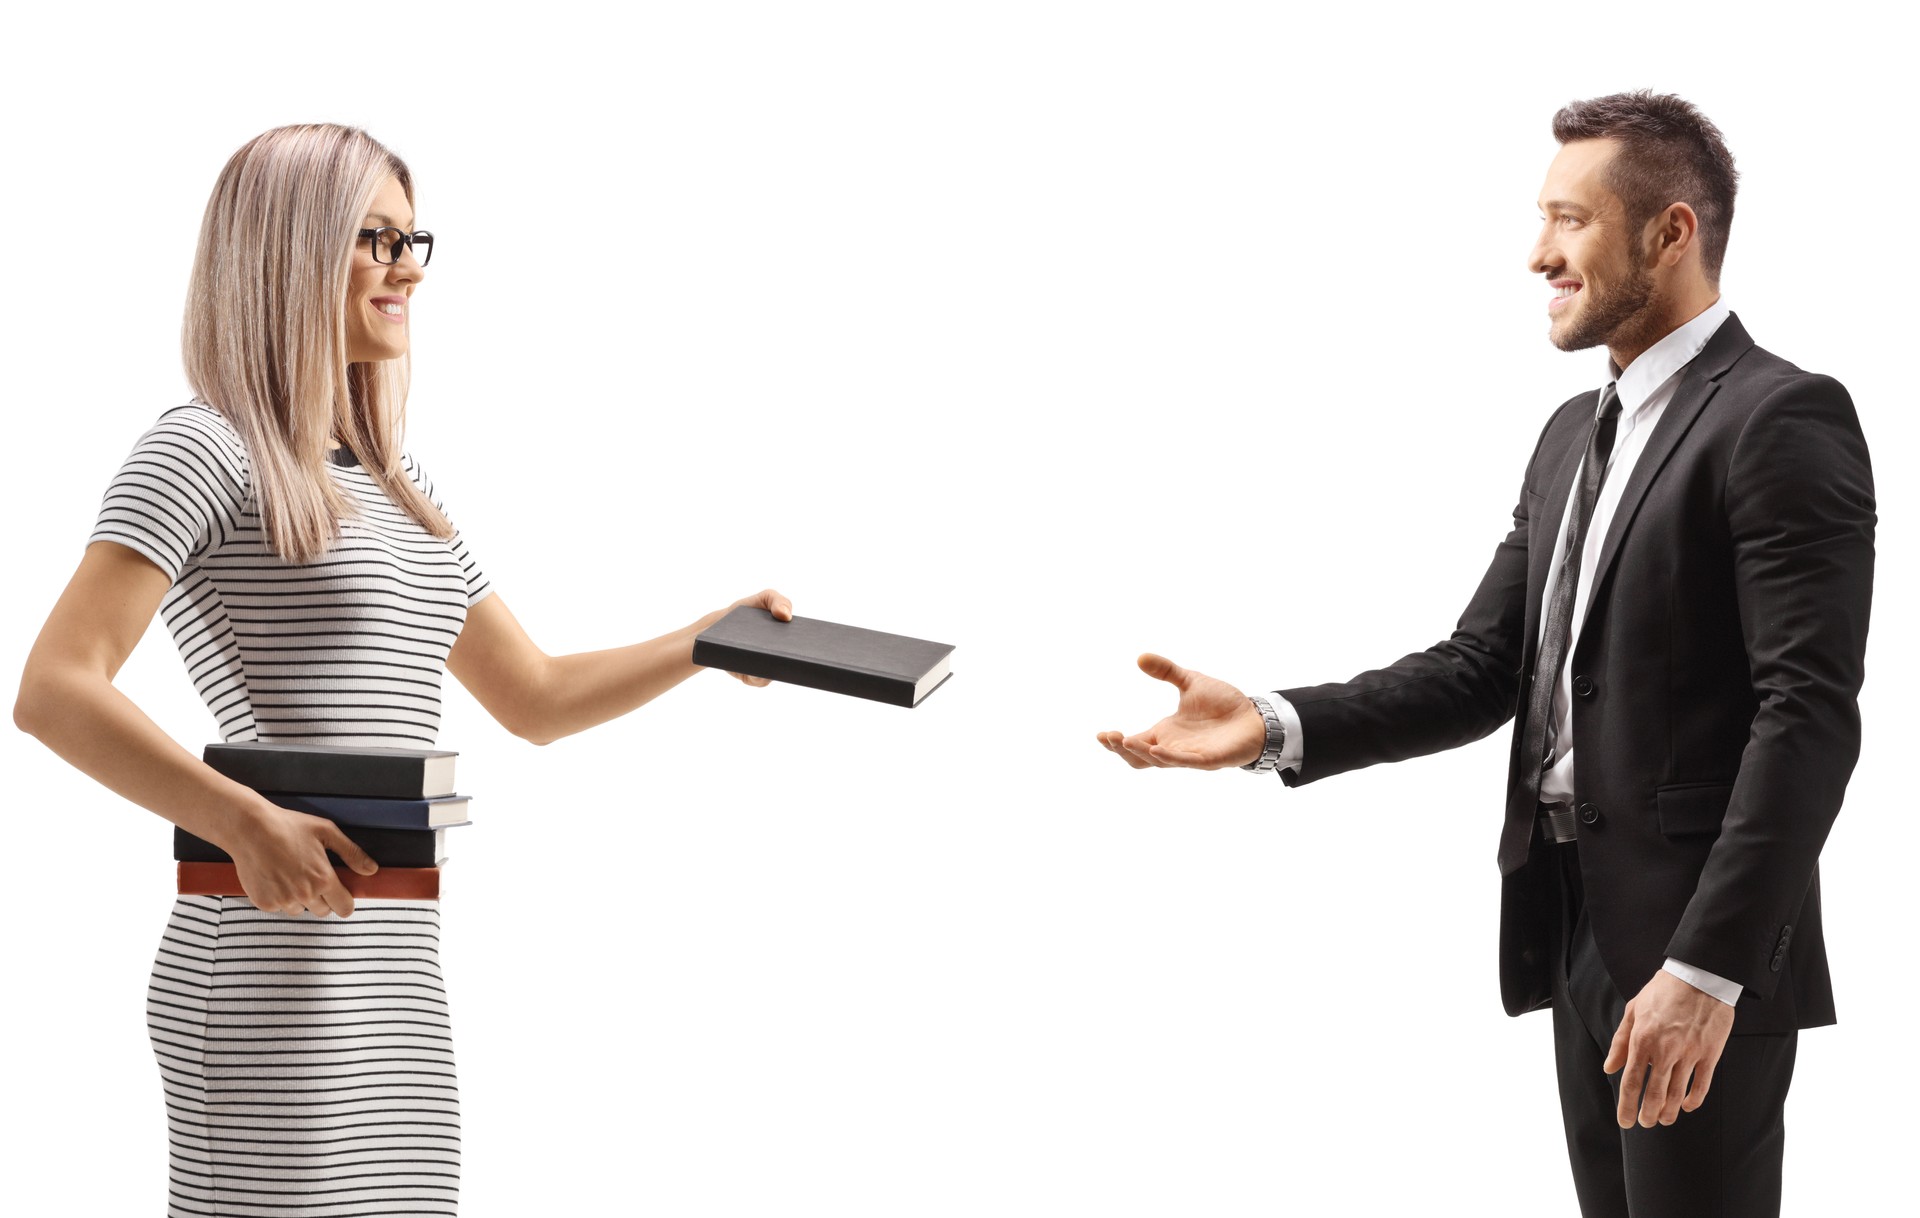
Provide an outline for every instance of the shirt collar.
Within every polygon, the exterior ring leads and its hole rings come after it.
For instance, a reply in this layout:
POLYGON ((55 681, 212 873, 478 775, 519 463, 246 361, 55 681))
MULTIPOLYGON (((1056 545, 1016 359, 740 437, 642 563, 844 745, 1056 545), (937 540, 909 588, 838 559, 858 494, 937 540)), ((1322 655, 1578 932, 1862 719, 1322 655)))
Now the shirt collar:
POLYGON ((1665 336, 1632 361, 1624 371, 1617 368, 1609 354, 1607 358, 1608 379, 1615 384, 1623 414, 1631 414, 1641 408, 1657 390, 1695 358, 1731 313, 1723 295, 1700 313, 1665 336))

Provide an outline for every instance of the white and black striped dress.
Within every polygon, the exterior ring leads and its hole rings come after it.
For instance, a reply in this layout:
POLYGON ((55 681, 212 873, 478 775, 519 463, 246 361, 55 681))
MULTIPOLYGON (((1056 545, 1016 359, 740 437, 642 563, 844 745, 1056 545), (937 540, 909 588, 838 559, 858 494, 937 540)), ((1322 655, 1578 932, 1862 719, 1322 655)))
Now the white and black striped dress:
MULTIPOLYGON (((242 897, 177 897, 151 972, 147 1020, 165 1091, 170 1143, 169 1218, 360 1218, 455 1214, 459 1194, 459 1117, 451 1032, 437 954, 439 913, 436 901, 357 900, 351 918, 267 914, 242 897)), ((274 555, 263 532, 242 439, 213 406, 195 402, 166 411, 141 438, 109 486, 90 541, 118 542, 148 557, 175 580, 160 609, 224 740, 430 747, 436 743, 444 662, 471 606, 492 590, 459 536, 437 540, 395 506, 343 448, 328 472, 365 510, 333 548, 310 565, 290 565, 274 555)), ((402 468, 444 513, 431 481, 408 454, 402 468)))

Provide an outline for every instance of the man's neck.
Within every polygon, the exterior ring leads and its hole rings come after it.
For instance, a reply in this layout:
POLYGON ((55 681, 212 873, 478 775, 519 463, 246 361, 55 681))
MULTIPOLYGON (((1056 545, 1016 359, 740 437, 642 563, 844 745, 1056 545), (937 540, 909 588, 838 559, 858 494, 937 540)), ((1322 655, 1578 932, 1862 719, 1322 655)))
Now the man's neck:
POLYGON ((1628 334, 1618 335, 1609 340, 1608 347, 1615 378, 1621 375, 1636 359, 1663 339, 1689 322, 1716 303, 1720 297, 1717 287, 1701 283, 1669 303, 1669 307, 1663 310, 1659 320, 1628 334))

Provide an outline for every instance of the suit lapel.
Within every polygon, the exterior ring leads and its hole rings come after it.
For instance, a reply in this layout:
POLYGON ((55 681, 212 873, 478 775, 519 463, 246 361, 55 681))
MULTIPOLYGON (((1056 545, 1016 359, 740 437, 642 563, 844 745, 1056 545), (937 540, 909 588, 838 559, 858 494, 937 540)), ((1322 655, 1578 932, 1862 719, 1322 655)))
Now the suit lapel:
POLYGON ((1719 380, 1753 343, 1735 314, 1731 314, 1682 374, 1680 382, 1639 457, 1614 512, 1595 567, 1582 578, 1595 591, 1580 632, 1598 616, 1602 602, 1598 594, 1618 554, 1624 537, 1649 489, 1680 442, 1719 387, 1719 380))

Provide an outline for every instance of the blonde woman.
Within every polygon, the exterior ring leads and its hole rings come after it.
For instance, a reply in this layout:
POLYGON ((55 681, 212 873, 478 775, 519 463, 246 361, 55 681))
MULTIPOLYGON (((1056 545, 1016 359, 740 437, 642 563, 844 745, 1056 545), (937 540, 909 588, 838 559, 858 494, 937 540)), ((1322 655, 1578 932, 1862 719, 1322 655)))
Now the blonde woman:
MULTIPOLYGON (((596 653, 548 657, 523 632, 453 526, 431 479, 403 445, 409 313, 434 247, 416 224, 412 176, 401 160, 360 130, 321 123, 272 129, 237 151, 219 176, 202 223, 186 313, 183 354, 195 400, 166 410, 141 437, 108 488, 82 560, 31 651, 22 679, 15 722, 100 783, 231 854, 247 897, 177 897, 152 969, 147 1021, 165 1089, 170 1141, 170 1215, 454 1214, 458 1197, 459 1119, 446 999, 437 963, 437 901, 353 899, 329 865, 328 848, 363 875, 376 865, 330 821, 281 808, 211 769, 160 730, 111 681, 159 609, 223 740, 410 747, 435 746, 444 667, 514 734, 541 744, 623 715, 693 675, 691 638, 722 611, 662 638, 596 653)), ((744 601, 790 619, 790 602, 770 589, 744 601)))

